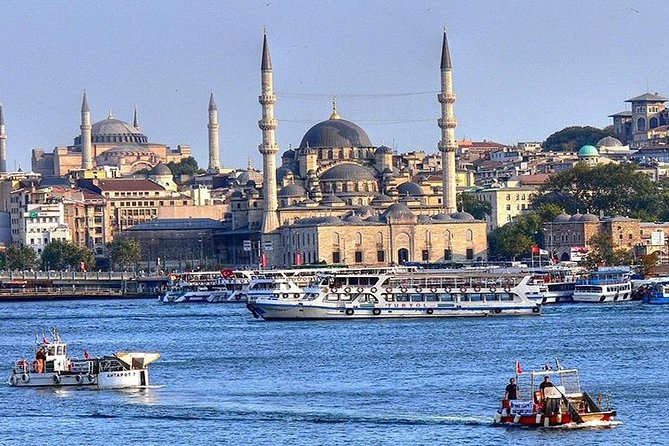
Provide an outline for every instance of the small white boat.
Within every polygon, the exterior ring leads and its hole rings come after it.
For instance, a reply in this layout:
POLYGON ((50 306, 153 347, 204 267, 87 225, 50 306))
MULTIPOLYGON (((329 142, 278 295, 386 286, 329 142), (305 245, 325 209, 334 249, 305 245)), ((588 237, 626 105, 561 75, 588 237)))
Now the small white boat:
POLYGON ((286 298, 276 295, 261 297, 249 302, 247 306, 255 318, 260 317, 266 320, 289 319, 349 319, 372 318, 411 318, 430 317, 540 315, 541 305, 528 299, 526 293, 531 276, 525 276, 518 283, 492 276, 457 276, 451 271, 423 270, 377 269, 347 270, 319 276, 311 285, 304 289, 304 297, 286 298))
POLYGON ((592 272, 587 279, 577 280, 573 295, 573 302, 598 303, 628 301, 632 300, 632 292, 631 271, 629 267, 599 267, 597 271, 592 272))
POLYGON ((16 387, 90 387, 102 389, 144 387, 149 385, 148 365, 160 358, 159 353, 130 352, 118 352, 112 355, 99 357, 86 357, 82 359, 76 359, 68 356, 68 346, 61 338, 57 330, 53 327, 50 340, 45 337, 37 343, 34 360, 22 359, 16 361, 9 379, 9 385, 16 387))
POLYGON ((157 299, 162 303, 217 303, 246 301, 243 291, 255 273, 254 271, 235 271, 226 269, 221 271, 189 272, 171 275, 165 292, 157 299))
POLYGON ((533 277, 531 283, 540 286, 541 290, 537 298, 544 304, 571 302, 576 284, 576 277, 572 270, 568 268, 546 268, 538 270, 531 270, 533 277))

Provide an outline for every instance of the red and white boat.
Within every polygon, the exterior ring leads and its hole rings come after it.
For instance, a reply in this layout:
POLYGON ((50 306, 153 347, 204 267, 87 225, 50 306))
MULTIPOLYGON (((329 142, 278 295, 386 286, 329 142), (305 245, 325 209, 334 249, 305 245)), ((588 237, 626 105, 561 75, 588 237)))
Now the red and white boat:
POLYGON ((500 425, 508 425, 546 427, 610 427, 621 423, 614 420, 617 414, 610 404, 610 397, 601 393, 594 399, 580 387, 579 371, 575 369, 563 369, 556 359, 556 368, 552 368, 547 364, 541 370, 522 371, 519 363, 516 364, 516 382, 518 386, 518 399, 512 400, 502 399, 502 408, 495 413, 494 423, 500 425), (547 376, 552 385, 542 389, 541 384, 547 376))

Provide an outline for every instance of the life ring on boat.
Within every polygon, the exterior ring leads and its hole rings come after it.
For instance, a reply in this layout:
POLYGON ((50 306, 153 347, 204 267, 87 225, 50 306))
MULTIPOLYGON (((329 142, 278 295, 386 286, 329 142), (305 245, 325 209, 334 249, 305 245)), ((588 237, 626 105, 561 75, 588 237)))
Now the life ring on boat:
POLYGON ((433 309, 429 308, 426 311, 427 314, 429 315, 433 314, 433 309))
POLYGON ((492 293, 496 292, 496 288, 493 286, 491 287, 490 288, 490 292, 492 293))
POLYGON ((18 381, 18 377, 16 375, 12 375, 10 378, 10 383, 13 387, 14 384, 15 386, 18 381))
POLYGON ((335 293, 339 290, 335 287, 332 287, 330 290, 331 293, 335 293))
POLYGON ((21 381, 24 383, 28 383, 30 381, 30 377, 27 373, 23 373, 21 376, 21 381))
POLYGON ((53 375, 52 379, 55 385, 56 384, 60 384, 61 379, 59 375, 53 375))
POLYGON ((358 293, 362 293, 364 290, 364 288, 362 287, 358 287, 357 290, 358 293))
POLYGON ((346 287, 345 289, 344 287, 344 291, 347 293, 350 293, 351 289, 350 287, 346 287))
POLYGON ((75 376, 75 380, 78 384, 82 382, 83 378, 81 374, 80 376, 79 374, 75 376))
POLYGON ((431 287, 430 290, 431 293, 436 293, 437 289, 436 287, 431 287))
POLYGON ((421 293, 422 292, 422 288, 420 286, 416 286, 415 289, 415 290, 417 293, 421 293))
POLYGON ((378 308, 374 308, 372 311, 373 315, 379 315, 381 314, 381 310, 378 308))
POLYGON ((508 293, 511 291, 511 287, 507 285, 504 287, 504 291, 508 293))
POLYGON ((91 383, 94 381, 94 377, 93 374, 88 374, 87 377, 88 382, 91 383))
POLYGON ((400 290, 402 293, 406 293, 407 292, 407 288, 403 286, 403 287, 400 288, 400 290))
POLYGON ((445 289, 446 293, 450 294, 452 290, 452 288, 450 287, 446 287, 445 289))
POLYGON ((373 293, 376 293, 378 291, 376 287, 373 287, 369 290, 373 293))
POLYGON ((481 291, 481 287, 477 285, 473 287, 473 288, 475 292, 479 292, 481 291))
POLYGON ((467 289, 465 286, 461 286, 463 287, 460 287, 460 291, 463 293, 466 293, 467 289))
POLYGON ((347 308, 345 312, 347 316, 348 314, 349 316, 354 314, 354 310, 351 308, 347 308))
POLYGON ((532 312, 535 313, 539 313, 540 311, 540 307, 538 306, 536 306, 532 308, 532 312))
POLYGON ((497 314, 499 314, 503 311, 499 308, 495 308, 497 309, 494 309, 494 313, 497 314))
POLYGON ((388 287, 384 290, 388 293, 392 293, 392 287, 388 287))

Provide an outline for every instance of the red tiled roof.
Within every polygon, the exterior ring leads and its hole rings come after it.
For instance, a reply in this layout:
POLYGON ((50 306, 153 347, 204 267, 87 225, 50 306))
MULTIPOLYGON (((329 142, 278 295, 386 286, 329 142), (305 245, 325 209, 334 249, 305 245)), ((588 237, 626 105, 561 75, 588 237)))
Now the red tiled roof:
POLYGON ((536 173, 538 174, 519 175, 518 179, 521 185, 540 185, 546 183, 550 177, 550 174, 544 173, 536 173))

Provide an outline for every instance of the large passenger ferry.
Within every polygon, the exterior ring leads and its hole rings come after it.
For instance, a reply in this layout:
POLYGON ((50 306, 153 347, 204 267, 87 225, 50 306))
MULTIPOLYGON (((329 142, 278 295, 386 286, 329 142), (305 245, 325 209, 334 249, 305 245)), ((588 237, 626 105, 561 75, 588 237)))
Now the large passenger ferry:
POLYGON ((285 299, 279 294, 255 299, 247 305, 254 317, 260 317, 266 320, 283 319, 336 319, 480 316, 540 315, 541 305, 528 299, 526 295, 530 285, 531 275, 520 278, 510 277, 502 278, 498 275, 483 273, 471 273, 437 270, 414 270, 386 268, 378 269, 347 270, 318 276, 304 291, 304 297, 285 299))
POLYGON ((631 270, 629 267, 599 267, 597 271, 592 272, 588 278, 577 280, 574 291, 573 298, 573 302, 581 302, 594 303, 628 301, 632 299, 632 293, 631 270))
POLYGON ((159 353, 117 352, 116 354, 98 357, 90 357, 86 352, 83 359, 76 359, 68 356, 68 345, 61 338, 57 330, 52 328, 50 334, 50 339, 44 335, 42 340, 37 342, 33 360, 23 359, 16 361, 9 379, 9 385, 17 387, 55 387, 76 386, 100 388, 114 388, 143 387, 149 385, 148 365, 160 358, 159 353))
POLYGON ((577 279, 577 277, 570 268, 545 268, 543 269, 535 269, 531 270, 533 277, 531 283, 541 287, 541 291, 538 296, 542 303, 546 304, 570 302, 572 301, 577 279))
POLYGON ((239 302, 247 300, 244 293, 246 287, 256 272, 249 270, 236 270, 227 269, 219 271, 205 271, 178 273, 171 274, 166 291, 158 297, 160 303, 203 303, 239 302))

